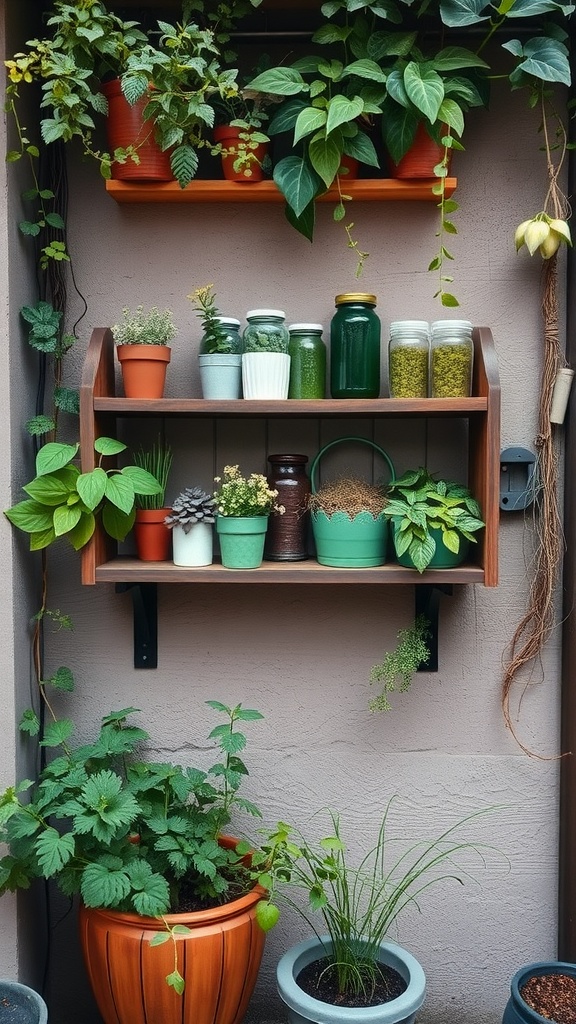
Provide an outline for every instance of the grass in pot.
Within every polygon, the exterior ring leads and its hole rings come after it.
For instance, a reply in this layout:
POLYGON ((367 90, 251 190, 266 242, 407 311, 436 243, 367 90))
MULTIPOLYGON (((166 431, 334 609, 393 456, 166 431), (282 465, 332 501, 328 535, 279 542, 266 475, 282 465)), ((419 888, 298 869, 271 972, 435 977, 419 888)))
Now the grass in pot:
POLYGON ((146 561, 164 561, 168 559, 170 548, 170 534, 165 524, 165 520, 169 510, 165 505, 166 488, 173 459, 172 448, 159 439, 148 449, 142 448, 135 452, 134 459, 136 465, 150 473, 157 479, 161 487, 161 491, 154 495, 141 495, 136 498, 137 507, 134 529, 138 559, 146 561))

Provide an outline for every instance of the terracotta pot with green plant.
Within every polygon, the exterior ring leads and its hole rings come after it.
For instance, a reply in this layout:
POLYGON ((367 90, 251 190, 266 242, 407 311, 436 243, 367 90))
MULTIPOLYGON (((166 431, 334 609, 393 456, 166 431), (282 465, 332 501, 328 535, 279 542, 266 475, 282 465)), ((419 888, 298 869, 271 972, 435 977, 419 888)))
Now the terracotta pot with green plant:
POLYGON ((161 491, 154 495, 137 496, 137 505, 134 532, 138 557, 142 561, 165 561, 169 558, 171 537, 165 521, 169 511, 165 504, 166 489, 173 458, 172 448, 159 438, 149 449, 142 448, 134 453, 135 464, 153 475, 161 485, 161 491))
POLYGON ((216 513, 216 499, 197 486, 190 488, 185 488, 174 501, 165 520, 166 528, 172 531, 173 543, 173 560, 175 565, 188 566, 200 566, 211 565, 213 558, 213 529, 216 513))
POLYGON ((171 351, 168 343, 177 333, 170 309, 160 311, 156 305, 147 310, 140 305, 133 311, 126 307, 122 311, 122 321, 111 328, 117 348, 117 354, 121 367, 126 398, 154 399, 163 397, 167 367, 171 357, 171 351))
POLYGON ((421 573, 428 568, 452 568, 462 563, 467 557, 470 544, 478 541, 474 535, 484 527, 479 504, 466 486, 448 481, 435 479, 424 467, 416 470, 408 470, 388 488, 388 502, 383 513, 391 523, 393 540, 398 562, 421 573))
POLYGON ((433 838, 405 844, 398 849, 399 840, 391 835, 391 799, 384 813, 373 845, 357 851, 356 861, 347 849, 337 812, 329 811, 329 832, 311 841, 302 832, 282 822, 265 838, 255 858, 255 868, 266 882, 272 907, 286 903, 307 919, 316 936, 291 948, 282 957, 277 968, 278 991, 287 1008, 291 1024, 321 1021, 325 1024, 412 1024, 425 998, 426 983, 423 969, 413 955, 387 937, 407 907, 421 907, 421 895, 428 889, 451 880, 463 883, 471 878, 471 855, 484 867, 489 846, 466 839, 463 831, 485 812, 471 813, 433 838), (314 923, 315 915, 322 921, 318 931, 314 923))
MULTIPOLYGON (((261 926, 256 911, 265 894, 249 872, 251 843, 222 836, 236 809, 259 815, 257 808, 237 792, 248 770, 237 753, 247 742, 238 725, 263 718, 259 711, 208 701, 223 719, 209 734, 216 747, 215 764, 208 769, 147 760, 144 749, 149 733, 130 722, 137 709, 126 708, 103 717, 100 731, 93 743, 72 744, 73 721, 52 718, 44 733, 44 744, 59 755, 44 766, 35 784, 27 780, 0 795, 0 837, 9 850, 0 860, 0 889, 2 893, 29 886, 34 879, 52 879, 67 896, 80 895, 80 937, 88 974, 104 1024, 142 1024, 154 1020, 169 1024, 236 1024, 244 1015, 257 975, 270 915, 264 907, 261 926)), ((27 711, 20 728, 34 736, 41 726, 35 713, 27 711)))

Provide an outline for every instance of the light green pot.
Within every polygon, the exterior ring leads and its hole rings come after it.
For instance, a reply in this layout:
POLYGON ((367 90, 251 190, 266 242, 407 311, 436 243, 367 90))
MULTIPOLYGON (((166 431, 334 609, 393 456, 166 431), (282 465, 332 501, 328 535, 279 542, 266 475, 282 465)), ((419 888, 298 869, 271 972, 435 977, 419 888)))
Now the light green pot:
POLYGON ((219 515, 216 520, 216 529, 219 536, 222 564, 225 568, 240 569, 249 569, 258 568, 262 563, 268 520, 267 516, 242 517, 224 516, 219 515))

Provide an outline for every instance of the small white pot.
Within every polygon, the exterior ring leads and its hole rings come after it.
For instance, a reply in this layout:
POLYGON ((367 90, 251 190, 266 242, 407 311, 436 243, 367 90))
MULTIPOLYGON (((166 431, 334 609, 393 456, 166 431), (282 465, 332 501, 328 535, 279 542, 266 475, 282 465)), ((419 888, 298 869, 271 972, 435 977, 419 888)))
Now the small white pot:
POLYGON ((245 399, 287 399, 288 395, 290 368, 290 355, 282 353, 250 352, 242 354, 242 378, 243 394, 245 399))
POLYGON ((172 529, 173 547, 173 561, 175 565, 186 566, 202 566, 212 564, 213 556, 213 532, 212 525, 200 522, 195 524, 187 534, 181 526, 176 526, 172 529))
POLYGON ((203 398, 209 400, 217 400, 240 399, 242 391, 242 356, 238 354, 227 354, 215 353, 213 354, 202 354, 198 357, 203 398))

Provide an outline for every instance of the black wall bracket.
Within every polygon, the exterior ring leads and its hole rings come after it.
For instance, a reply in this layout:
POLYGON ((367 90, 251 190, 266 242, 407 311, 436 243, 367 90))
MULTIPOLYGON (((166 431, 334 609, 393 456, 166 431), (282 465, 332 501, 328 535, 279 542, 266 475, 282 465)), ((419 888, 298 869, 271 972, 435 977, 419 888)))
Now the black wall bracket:
POLYGON ((427 642, 430 652, 428 661, 420 665, 417 671, 424 672, 438 672, 439 611, 440 599, 442 594, 452 595, 452 584, 433 584, 415 584, 415 616, 424 615, 430 624, 430 635, 427 642))
POLYGON ((158 664, 158 631, 157 608, 157 583, 117 583, 115 588, 117 593, 130 592, 133 606, 133 625, 134 669, 156 669, 158 664))

